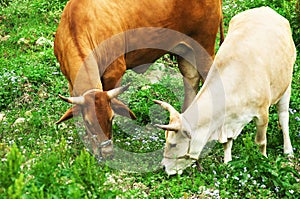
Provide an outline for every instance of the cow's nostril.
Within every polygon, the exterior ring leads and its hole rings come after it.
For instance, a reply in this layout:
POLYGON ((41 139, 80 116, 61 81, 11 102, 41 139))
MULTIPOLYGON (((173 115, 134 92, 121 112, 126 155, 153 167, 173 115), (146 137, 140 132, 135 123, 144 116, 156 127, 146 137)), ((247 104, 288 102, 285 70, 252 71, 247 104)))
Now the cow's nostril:
POLYGON ((104 160, 112 160, 114 156, 113 152, 112 154, 107 154, 103 153, 102 156, 104 160))
POLYGON ((113 149, 110 145, 109 147, 105 147, 101 148, 101 154, 104 159, 112 159, 113 157, 113 149))

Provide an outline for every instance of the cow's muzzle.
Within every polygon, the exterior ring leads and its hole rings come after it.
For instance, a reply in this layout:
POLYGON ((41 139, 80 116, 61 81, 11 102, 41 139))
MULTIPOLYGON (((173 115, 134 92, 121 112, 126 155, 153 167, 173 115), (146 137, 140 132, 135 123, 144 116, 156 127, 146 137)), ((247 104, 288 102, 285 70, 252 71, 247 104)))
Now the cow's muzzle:
POLYGON ((101 159, 112 159, 113 155, 113 144, 112 140, 105 140, 107 141, 102 141, 104 142, 100 143, 99 148, 101 155, 101 159))

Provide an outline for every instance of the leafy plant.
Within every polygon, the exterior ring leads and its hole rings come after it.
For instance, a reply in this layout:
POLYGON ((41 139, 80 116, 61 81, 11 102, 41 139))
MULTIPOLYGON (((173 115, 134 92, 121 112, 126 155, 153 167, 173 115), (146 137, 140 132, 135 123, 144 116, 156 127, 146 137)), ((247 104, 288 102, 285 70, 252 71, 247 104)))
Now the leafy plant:
POLYGON ((7 6, 8 6, 11 1, 12 0, 1 0, 0 2, 0 6, 6 7, 7 6))
MULTIPOLYGON (((1 177, 0 186, 0 192, 1 196, 3 194, 11 197, 12 198, 20 198, 23 192, 24 180, 24 174, 21 173, 21 166, 24 160, 24 158, 15 144, 10 148, 10 151, 8 152, 6 157, 1 159, 0 166, 0 179, 1 177)), ((6 146, 1 146, 4 147, 6 146)))
MULTIPOLYGON (((0 1, 0 55, 0 100, 0 198, 199 198, 300 198, 299 182, 300 166, 299 161, 300 133, 300 72, 299 68, 300 60, 298 56, 294 69, 290 107, 290 134, 294 150, 294 158, 289 158, 282 155, 282 134, 279 130, 275 107, 271 107, 268 134, 268 158, 263 157, 254 143, 255 125, 248 124, 233 145, 233 161, 226 165, 222 161, 224 152, 221 144, 215 144, 198 162, 201 166, 193 165, 185 170, 181 176, 167 176, 160 165, 165 141, 164 132, 155 128, 152 124, 168 122, 168 112, 153 103, 153 99, 165 100, 180 111, 183 100, 183 88, 181 76, 172 57, 166 56, 159 60, 144 74, 138 75, 131 71, 127 71, 123 79, 123 84, 131 83, 130 89, 119 97, 137 114, 138 121, 127 121, 119 116, 115 118, 113 128, 113 138, 116 156, 112 161, 100 162, 86 149, 80 135, 84 128, 80 127, 72 120, 56 126, 55 122, 71 106, 58 98, 58 94, 68 95, 68 85, 53 54, 53 46, 54 35, 63 9, 67 1, 63 0, 44 1, 38 0, 22 0, 10 1, 0 1), (22 119, 23 123, 15 124, 17 119, 22 119)), ((223 9, 226 28, 230 19, 236 14, 249 8, 268 5, 287 18, 290 22, 293 29, 295 42, 299 51, 299 5, 299 1, 257 0, 250 1, 234 0, 223 0, 223 9)))
POLYGON ((225 22, 226 26, 228 25, 229 21, 232 17, 238 13, 248 9, 264 6, 268 6, 270 7, 289 20, 293 31, 293 36, 296 46, 300 46, 300 17, 299 4, 299 0, 290 0, 286 1, 276 0, 256 0, 252 1, 234 0, 227 0, 223 1, 223 10, 225 17, 225 22))

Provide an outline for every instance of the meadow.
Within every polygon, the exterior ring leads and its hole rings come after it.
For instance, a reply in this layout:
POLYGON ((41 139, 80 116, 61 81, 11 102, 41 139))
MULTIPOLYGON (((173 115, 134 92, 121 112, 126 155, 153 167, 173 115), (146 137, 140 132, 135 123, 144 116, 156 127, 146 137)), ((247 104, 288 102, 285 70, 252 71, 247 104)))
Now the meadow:
POLYGON ((280 0, 223 0, 223 6, 225 33, 230 19, 236 14, 246 9, 267 5, 271 7, 290 21, 298 52, 298 56, 294 69, 290 107, 290 134, 294 151, 294 157, 288 157, 283 154, 283 143, 282 134, 278 126, 278 119, 275 107, 271 107, 268 134, 267 158, 261 155, 257 146, 254 142, 256 128, 252 122, 244 128, 242 133, 234 143, 232 152, 234 160, 227 164, 223 163, 223 146, 214 142, 208 145, 198 161, 201 166, 193 165, 184 171, 183 175, 168 176, 160 166, 164 142, 164 133, 155 128, 152 124, 169 121, 167 113, 151 101, 157 99, 167 101, 180 111, 183 100, 183 85, 175 60, 166 55, 151 66, 151 69, 142 75, 127 71, 122 84, 131 83, 130 89, 119 97, 137 114, 138 120, 133 122, 117 116, 113 128, 116 156, 114 160, 104 162, 96 159, 90 152, 89 144, 81 133, 85 131, 79 124, 81 119, 71 120, 57 126, 55 123, 70 106, 58 98, 58 94, 69 96, 67 82, 60 70, 53 52, 53 43, 56 29, 67 0, 0 0, 0 198, 34 198, 38 199, 49 198, 205 198, 300 198, 300 54, 300 20, 299 1, 293 0, 284 1, 280 0))

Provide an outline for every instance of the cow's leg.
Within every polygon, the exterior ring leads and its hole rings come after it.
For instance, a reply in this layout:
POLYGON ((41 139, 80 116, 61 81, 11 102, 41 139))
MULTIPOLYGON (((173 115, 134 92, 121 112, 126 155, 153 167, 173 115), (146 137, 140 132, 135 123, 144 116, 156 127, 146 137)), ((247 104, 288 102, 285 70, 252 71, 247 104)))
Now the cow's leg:
POLYGON ((256 126, 257 130, 256 134, 255 143, 260 145, 259 148, 262 154, 266 157, 267 157, 266 150, 267 141, 266 134, 268 123, 268 110, 269 109, 265 110, 256 118, 256 126))
POLYGON ((277 104, 277 108, 279 120, 279 123, 283 133, 284 147, 284 153, 289 154, 293 154, 293 150, 290 139, 289 132, 289 104, 291 92, 291 90, 290 85, 288 88, 277 104))
POLYGON ((177 56, 178 54, 178 64, 180 71, 183 76, 184 90, 185 94, 184 95, 184 103, 182 108, 182 112, 190 105, 197 93, 201 77, 196 67, 196 62, 194 53, 192 48, 186 44, 185 43, 181 43, 173 49, 173 51, 177 56))
POLYGON ((181 72, 183 76, 184 90, 184 103, 182 108, 182 112, 184 112, 186 109, 191 103, 195 97, 197 93, 200 81, 200 76, 198 72, 194 67, 194 66, 190 64, 190 63, 183 59, 179 59, 179 67, 181 72))
POLYGON ((211 66, 214 55, 215 35, 213 38, 209 32, 206 38, 203 34, 200 38, 193 38, 197 41, 202 45, 196 45, 190 46, 183 42, 179 44, 179 45, 175 47, 173 52, 179 56, 178 61, 179 69, 183 76, 185 96, 184 103, 182 110, 183 111, 188 107, 195 97, 199 87, 200 79, 203 83, 206 78, 209 70, 211 66), (204 41, 202 37, 205 37, 204 41))
POLYGON ((103 87, 103 90, 107 91, 120 86, 121 81, 122 77, 126 70, 126 66, 124 58, 124 56, 121 57, 117 59, 108 67, 107 68, 101 78, 103 87))
POLYGON ((232 139, 228 139, 228 140, 227 142, 223 144, 224 154, 224 163, 227 163, 232 160, 231 150, 232 148, 233 141, 232 139))

